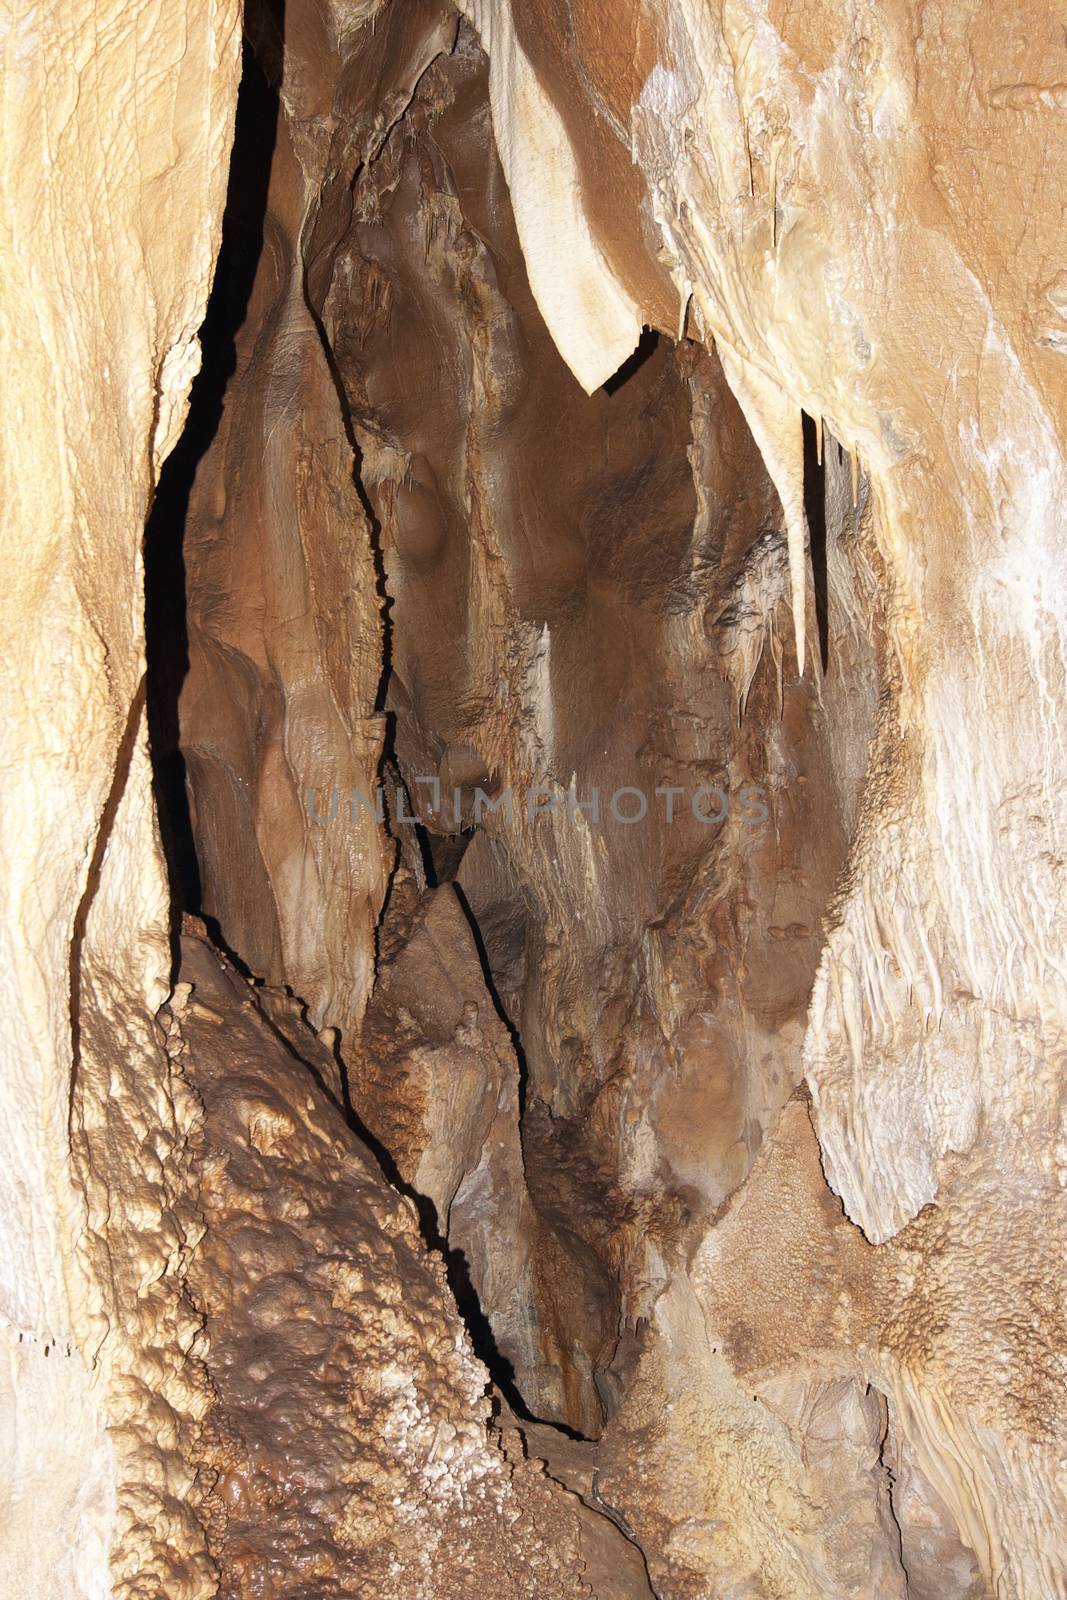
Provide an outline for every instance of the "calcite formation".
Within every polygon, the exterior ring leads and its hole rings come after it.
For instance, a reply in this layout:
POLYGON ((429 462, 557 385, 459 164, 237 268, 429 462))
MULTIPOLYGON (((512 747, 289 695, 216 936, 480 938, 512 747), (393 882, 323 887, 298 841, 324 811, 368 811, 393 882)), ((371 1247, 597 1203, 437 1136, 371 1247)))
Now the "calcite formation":
POLYGON ((1059 1600, 1067 1590, 1064 1467, 1064 812, 1067 304, 1063 26, 1052 6, 745 0, 249 0, 238 6, 56 1, 6 17, 0 325, 10 382, 0 445, 9 578, 5 602, 0 1293, 5 1464, 0 1559, 19 1600, 531 1596, 650 1600, 1059 1600))
POLYGON ((204 1321, 216 1401, 198 1437, 197 1462, 211 1473, 205 1520, 223 1595, 283 1594, 317 1600, 359 1592, 459 1599, 488 1584, 500 1595, 593 1596, 587 1569, 606 1565, 624 1583, 635 1557, 608 1518, 554 1481, 493 1423, 484 1377, 450 1297, 442 1261, 425 1250, 414 1205, 391 1187, 316 1079, 320 1045, 289 1001, 289 1040, 256 994, 192 930, 183 941, 182 979, 163 1017, 171 1060, 202 1106, 189 1151, 206 1234, 187 1275, 188 1290, 204 1321))

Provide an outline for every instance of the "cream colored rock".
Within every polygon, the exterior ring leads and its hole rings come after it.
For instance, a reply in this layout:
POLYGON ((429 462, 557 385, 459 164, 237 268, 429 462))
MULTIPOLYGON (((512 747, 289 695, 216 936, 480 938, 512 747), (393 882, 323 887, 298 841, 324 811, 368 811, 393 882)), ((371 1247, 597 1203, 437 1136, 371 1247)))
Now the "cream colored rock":
POLYGON ((180 1503, 192 1485, 180 1434, 196 1402, 178 1373, 185 1364, 175 1289, 166 1275, 181 1241, 166 1171, 175 1122, 167 1066, 150 1018, 168 990, 167 902, 145 752, 142 537, 155 476, 182 423, 218 241, 237 78, 240 7, 225 0, 171 7, 74 2, 8 10, 5 27, 0 189, 0 347, 6 384, 0 462, 5 578, 0 606, 0 754, 6 783, 0 825, 0 964, 4 977, 0 1087, 0 1331, 4 1352, 0 1561, 12 1597, 95 1597, 115 1593, 206 1595, 209 1581, 180 1503), (99 1063, 93 1017, 110 1025, 107 1071, 99 1063))
POLYGON ((565 125, 518 39, 509 7, 473 0, 462 8, 477 29, 490 58, 490 74, 497 145, 510 190, 532 294, 562 354, 586 391, 592 393, 620 366, 636 345, 643 325, 639 306, 617 277, 597 243, 581 204, 581 178, 565 125), (560 260, 567 259, 567 273, 559 272, 560 260))
MULTIPOLYGON (((1067 600, 1061 577, 1067 489, 1063 440, 1067 390, 1058 338, 1049 332, 1062 253, 1062 183, 1053 182, 1048 205, 1019 204, 1065 168, 1065 134, 1049 66, 1056 23, 1042 3, 1016 10, 1008 27, 956 6, 852 6, 824 17, 748 0, 718 10, 684 0, 650 0, 641 7, 642 81, 633 86, 607 45, 603 22, 584 9, 561 31, 544 8, 501 4, 466 7, 490 54, 505 40, 490 77, 495 127, 512 172, 536 162, 536 122, 514 110, 527 67, 508 42, 516 32, 567 128, 576 167, 580 99, 629 142, 648 186, 648 212, 632 216, 633 253, 642 253, 653 220, 685 324, 714 339, 782 499, 796 577, 802 498, 799 412, 819 418, 847 450, 866 550, 845 579, 835 555, 837 617, 862 614, 864 573, 877 566, 881 594, 862 622, 878 658, 880 703, 875 722, 826 729, 839 786, 854 795, 856 770, 866 765, 847 865, 830 913, 804 1050, 826 1178, 870 1241, 883 1245, 936 1205, 959 1248, 978 1239, 976 1273, 1013 1282, 1029 1309, 1023 1328, 1002 1325, 983 1355, 986 1385, 1047 1342, 1063 1351, 1058 1314, 1027 1301, 1029 1281, 1053 1274, 1065 1240, 1058 1147, 1063 1105, 1058 1066, 1067 997, 1063 972, 1064 646, 1067 600), (1021 1218, 1010 1252, 987 1231, 999 1213, 1021 1218)), ((920 1362, 893 1414, 898 1439, 908 1437, 989 1585, 1011 1597, 1054 1596, 1063 1582, 1062 1518, 1030 1517, 1053 1493, 1042 1416, 995 1422, 989 1435, 935 1398, 941 1380, 920 1362)), ((570 239, 556 255, 557 304, 567 305, 584 230, 605 205, 586 164, 580 224, 569 196, 546 224, 519 183, 511 185, 519 235, 570 239)), ((962 1359, 969 1335, 948 1297, 945 1360, 962 1359)), ((563 356, 584 381, 573 330, 549 320, 563 356)), ((804 610, 793 590, 799 644, 804 610)))

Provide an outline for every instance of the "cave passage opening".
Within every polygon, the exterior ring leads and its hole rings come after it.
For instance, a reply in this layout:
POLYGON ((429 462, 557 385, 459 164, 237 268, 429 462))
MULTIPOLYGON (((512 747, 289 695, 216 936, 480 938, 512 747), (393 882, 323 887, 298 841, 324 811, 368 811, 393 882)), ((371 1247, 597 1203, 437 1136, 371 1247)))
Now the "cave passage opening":
MULTIPOLYGON (((494 1387, 516 1416, 592 1440, 612 1414, 639 1353, 663 1259, 740 1184, 796 1074, 774 1032, 807 1006, 822 896, 836 869, 837 839, 823 828, 808 876, 782 884, 777 845, 653 807, 640 829, 609 815, 609 795, 751 783, 773 795, 819 761, 810 687, 789 678, 776 628, 786 597, 786 552, 778 497, 713 350, 648 328, 615 377, 587 396, 561 358, 534 300, 490 127, 487 60, 470 28, 422 43, 429 61, 381 111, 381 85, 344 78, 351 100, 310 187, 280 88, 287 48, 279 5, 251 5, 222 240, 186 427, 160 478, 145 539, 148 701, 156 796, 176 918, 193 914, 245 976, 314 1002, 287 958, 295 945, 291 855, 260 856, 261 833, 304 825, 284 735, 334 715, 342 677, 360 685, 333 726, 353 735, 361 783, 376 761, 392 855, 373 891, 369 1001, 334 1041, 343 1113, 393 1187, 410 1198, 494 1387), (487 1078, 507 1059, 491 1098, 506 1107, 448 1198, 432 1176, 464 1134, 403 1087, 438 1051, 459 1062, 475 1016, 487 1078), (436 774, 446 795, 515 782, 518 810, 480 823, 464 801, 450 827, 417 790, 436 774), (724 898, 724 883, 766 920, 746 961, 760 992, 733 1011, 741 910, 724 898), (554 801, 535 822, 522 806, 522 786, 548 785, 554 801), (742 1068, 753 1025, 773 1041, 757 1074, 742 1068), (440 996, 417 945, 425 929, 447 972, 440 996), (506 1205, 510 1287, 491 1259, 506 1205), (183 694, 192 659, 213 661, 196 699, 183 694), (430 1143, 420 1165, 405 1143, 418 1117, 430 1143), (399 798, 413 823, 407 832, 393 821, 399 798)), ((821 656, 827 659, 825 490, 809 426, 804 439, 821 656)), ((361 854, 334 836, 313 869, 338 904, 361 854)), ((385 26, 359 61, 398 74, 409 37, 393 58, 385 26)), ((348 956, 358 937, 340 922, 332 937, 348 956)))
MULTIPOLYGON (((174 973, 177 978, 182 915, 198 918, 218 950, 249 982, 263 982, 205 905, 190 781, 182 740, 181 693, 189 667, 188 574, 185 533, 198 470, 215 443, 238 364, 238 337, 247 322, 268 228, 268 202, 278 130, 284 32, 284 0, 257 0, 243 38, 242 65, 220 246, 204 321, 200 329, 201 365, 193 384, 184 428, 160 472, 146 526, 144 550, 147 708, 154 797, 170 892, 174 973)), ((494 1388, 518 1419, 537 1422, 518 1386, 512 1363, 501 1353, 471 1277, 465 1252, 450 1245, 433 1202, 403 1178, 392 1152, 359 1115, 351 1097, 346 1065, 338 1050, 344 1114, 352 1130, 373 1155, 387 1181, 414 1204, 425 1246, 441 1257, 457 1309, 494 1388)), ((353 456, 353 479, 370 533, 381 616, 381 672, 375 707, 387 726, 378 776, 388 773, 404 788, 397 762, 395 713, 388 708, 392 622, 377 516, 360 474, 361 452, 343 384, 326 331, 315 316, 353 456)), ((435 834, 416 821, 413 832, 428 887, 449 886, 469 927, 491 1004, 512 1041, 519 1077, 521 1109, 527 1072, 520 1034, 498 991, 477 919, 454 875, 475 829, 463 827, 453 836, 435 834)), ((401 862, 399 851, 386 888, 379 925, 386 917, 401 862)), ((559 1421, 548 1423, 574 1439, 583 1435, 559 1421)), ((278 1035, 291 1054, 293 1041, 278 1035)))

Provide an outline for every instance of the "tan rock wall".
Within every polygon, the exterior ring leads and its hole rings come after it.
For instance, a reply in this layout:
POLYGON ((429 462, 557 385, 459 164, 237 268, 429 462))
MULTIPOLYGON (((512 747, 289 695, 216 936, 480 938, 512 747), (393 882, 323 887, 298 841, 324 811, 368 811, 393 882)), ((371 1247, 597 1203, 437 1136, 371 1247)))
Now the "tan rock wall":
MULTIPOLYGON (((1029 1306, 1024 1327, 1006 1327, 984 1348, 985 1393, 951 1379, 972 1339, 946 1284, 936 1312, 912 1299, 899 1315, 910 1325, 946 1318, 944 1370, 927 1350, 895 1405, 896 1436, 908 1432, 990 1585, 1009 1595, 1054 1594, 1064 1555, 1044 1516, 1036 1527, 1026 1507, 1046 1501, 1032 1474, 1046 1422, 1004 1413, 977 1468, 978 1415, 1025 1343, 1030 1386, 1042 1391, 1040 1348, 1063 1340, 1055 1308, 1035 1302, 1027 1284, 1053 1272, 1050 1239, 1064 1237, 1055 1148, 1060 1113, 1057 1062, 1065 994, 1054 953, 1062 942, 1060 863, 1064 599, 1056 554, 1065 516, 1064 385, 1058 328, 1059 206, 1027 203, 1063 165, 1063 128, 1048 62, 1052 11, 1038 4, 1014 15, 1007 31, 975 8, 855 5, 827 20, 745 3, 719 10, 667 0, 639 13, 656 46, 623 129, 646 181, 662 259, 695 326, 712 336, 781 496, 791 541, 796 632, 803 626, 801 407, 855 453, 886 625, 878 718, 848 863, 828 926, 804 1052, 825 1176, 870 1240, 884 1244, 930 1205, 994 1303, 996 1282, 1029 1306), (1020 1217, 1010 1249, 989 1234, 991 1215, 1020 1217)), ((586 322, 556 278, 587 284, 595 251, 596 177, 575 224, 573 196, 543 214, 526 200, 522 174, 535 172, 546 123, 537 95, 547 93, 574 135, 575 63, 598 57, 598 25, 579 15, 551 41, 569 66, 550 70, 519 46, 508 5, 466 5, 491 54, 494 118, 538 301, 564 357, 591 384, 586 322)), ((594 270, 620 343, 635 316, 618 302, 618 271, 606 237, 594 270)), ((860 755, 842 727, 838 748, 843 777, 860 755)), ((847 607, 864 586, 854 566, 847 607)))
POLYGON ((122 1593, 208 1593, 182 1505, 192 1477, 182 1464, 181 1427, 196 1403, 176 1374, 184 1364, 180 1318, 166 1274, 181 1237, 164 1170, 175 1118, 166 1063, 149 1020, 169 988, 168 910, 145 751, 142 537, 155 476, 182 423, 218 239, 238 70, 239 6, 221 1, 207 5, 65 3, 10 10, 5 20, 0 221, 0 335, 6 386, 0 461, 4 561, 0 733, 5 784, 0 833, 4 993, 0 1085, 0 1339, 4 1343, 3 1436, 6 1440, 0 1558, 9 1593, 29 1598, 105 1594, 111 1557, 122 1593), (91 1018, 111 1024, 106 1068, 91 1018))
POLYGON ((494 1426, 485 1380, 448 1294, 442 1262, 424 1249, 414 1207, 394 1191, 295 1053, 317 1045, 290 1000, 289 1046, 282 1045, 256 997, 203 941, 188 935, 183 941, 182 985, 164 1018, 170 1054, 204 1105, 191 1150, 208 1234, 190 1267, 189 1287, 206 1316, 216 1403, 199 1439, 200 1460, 213 1485, 206 1506, 211 1549, 219 1568, 219 1595, 282 1594, 303 1600, 402 1595, 408 1600, 461 1600, 490 1588, 510 1600, 541 1594, 555 1600, 649 1600, 641 1566, 616 1527, 524 1457, 519 1438, 494 1426))

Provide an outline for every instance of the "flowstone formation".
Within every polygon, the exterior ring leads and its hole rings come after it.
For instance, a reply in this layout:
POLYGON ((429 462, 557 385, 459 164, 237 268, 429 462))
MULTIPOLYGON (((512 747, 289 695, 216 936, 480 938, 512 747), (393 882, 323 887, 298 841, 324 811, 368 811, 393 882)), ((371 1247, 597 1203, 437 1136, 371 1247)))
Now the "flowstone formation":
POLYGON ((1051 6, 744 0, 249 0, 235 8, 54 3, 9 20, 0 324, 15 381, 0 444, 9 560, 2 853, 6 984, 0 1299, 8 1469, 0 1509, 0 1554, 17 1600, 541 1597, 662 1600, 1061 1600, 1066 1592, 1064 1442, 1064 811, 1067 308, 1063 29, 1051 6))
POLYGON ((525 1457, 515 1429, 494 1421, 484 1378, 449 1296, 443 1262, 424 1248, 415 1207, 386 1183, 372 1156, 354 1137, 327 1089, 331 1060, 288 997, 252 989, 215 954, 194 924, 183 938, 181 980, 162 1018, 169 1058, 202 1107, 188 1146, 206 1234, 188 1270, 187 1287, 209 1331, 206 1352, 216 1399, 197 1440, 198 1464, 211 1484, 204 1515, 222 1596, 283 1594, 324 1600, 358 1593, 396 1593, 435 1600, 472 1595, 490 1584, 502 1596, 648 1595, 639 1558, 603 1513, 590 1509, 525 1457))

